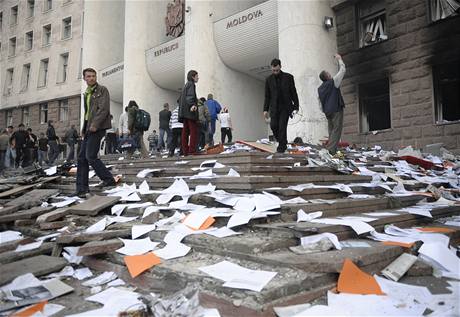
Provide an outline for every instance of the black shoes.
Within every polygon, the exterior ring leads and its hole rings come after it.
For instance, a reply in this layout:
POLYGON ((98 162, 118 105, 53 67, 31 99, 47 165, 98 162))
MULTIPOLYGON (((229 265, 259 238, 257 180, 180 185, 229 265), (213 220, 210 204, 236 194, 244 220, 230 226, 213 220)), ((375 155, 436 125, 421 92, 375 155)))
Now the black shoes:
POLYGON ((74 192, 73 196, 76 196, 83 199, 86 199, 89 194, 89 191, 79 191, 75 193, 74 192))
POLYGON ((97 185, 95 186, 98 188, 112 187, 116 186, 116 184, 115 180, 111 180, 113 181, 103 181, 101 182, 97 185))

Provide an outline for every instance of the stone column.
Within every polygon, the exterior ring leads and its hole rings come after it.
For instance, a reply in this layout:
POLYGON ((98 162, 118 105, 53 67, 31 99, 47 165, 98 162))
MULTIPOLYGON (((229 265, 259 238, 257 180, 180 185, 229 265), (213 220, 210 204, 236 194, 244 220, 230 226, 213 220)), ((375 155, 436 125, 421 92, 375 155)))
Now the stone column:
POLYGON ((292 141, 298 135, 305 141, 316 143, 328 135, 326 118, 321 110, 317 93, 317 89, 321 83, 318 76, 321 70, 325 69, 334 74, 337 70, 333 57, 336 52, 336 37, 335 28, 328 31, 323 26, 324 16, 333 16, 333 12, 328 1, 320 0, 310 0, 308 1, 278 1, 279 52, 283 71, 290 73, 294 76, 300 104, 299 114, 289 121, 288 132, 288 141, 292 141))

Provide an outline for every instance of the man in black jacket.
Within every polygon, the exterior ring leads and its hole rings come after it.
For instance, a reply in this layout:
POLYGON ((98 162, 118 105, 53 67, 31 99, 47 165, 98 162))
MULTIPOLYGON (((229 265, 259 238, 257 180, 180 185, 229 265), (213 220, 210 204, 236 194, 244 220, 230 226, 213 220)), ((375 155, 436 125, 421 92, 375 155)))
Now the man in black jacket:
POLYGON ((272 59, 271 64, 272 74, 266 78, 265 85, 264 117, 267 118, 270 116, 270 126, 276 139, 278 142, 277 153, 284 153, 287 148, 287 127, 289 118, 299 110, 299 102, 294 80, 294 77, 290 74, 281 71, 281 61, 278 59, 272 59))
POLYGON ((24 124, 20 123, 18 127, 18 130, 13 133, 11 137, 11 144, 15 144, 16 154, 16 166, 18 167, 22 166, 23 167, 25 166, 24 163, 27 163, 25 159, 25 151, 27 143, 28 135, 27 131, 24 128, 24 124))
POLYGON ((319 76, 322 81, 321 85, 318 89, 319 98, 322 105, 322 109, 325 114, 328 121, 328 128, 329 136, 327 145, 327 149, 333 156, 337 151, 337 147, 341 136, 343 124, 343 115, 344 101, 340 89, 341 83, 346 71, 345 65, 340 55, 336 53, 335 57, 339 66, 339 71, 333 78, 330 73, 324 70, 320 74, 319 76))

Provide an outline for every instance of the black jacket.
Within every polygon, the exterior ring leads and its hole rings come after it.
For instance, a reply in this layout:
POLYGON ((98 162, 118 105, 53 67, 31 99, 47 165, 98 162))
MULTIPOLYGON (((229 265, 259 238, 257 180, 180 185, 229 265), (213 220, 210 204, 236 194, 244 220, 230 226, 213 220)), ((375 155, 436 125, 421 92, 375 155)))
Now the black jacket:
POLYGON ((188 81, 185 85, 182 91, 179 102, 179 122, 183 122, 184 119, 195 120, 193 121, 198 121, 198 111, 193 112, 190 110, 193 105, 197 106, 197 102, 198 100, 196 94, 196 90, 194 81, 188 81))
POLYGON ((168 110, 165 109, 159 112, 159 128, 161 129, 168 130, 169 128, 169 123, 171 116, 171 112, 168 110))
POLYGON ((287 73, 281 71, 278 76, 280 76, 278 81, 274 74, 267 77, 265 83, 265 94, 264 111, 270 111, 271 116, 282 110, 287 110, 291 114, 295 110, 299 110, 299 102, 294 80, 294 78, 291 74, 287 73), (278 88, 278 82, 282 86, 278 88))

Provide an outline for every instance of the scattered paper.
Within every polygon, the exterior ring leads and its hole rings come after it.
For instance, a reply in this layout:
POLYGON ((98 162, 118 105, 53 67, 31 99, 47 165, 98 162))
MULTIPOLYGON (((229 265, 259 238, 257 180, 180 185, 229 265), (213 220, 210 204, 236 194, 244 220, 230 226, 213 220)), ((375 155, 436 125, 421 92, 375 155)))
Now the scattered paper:
POLYGON ((199 270, 215 278, 225 281, 224 287, 247 289, 259 292, 274 278, 277 272, 251 270, 227 261, 223 261, 216 264, 199 268, 199 270))
POLYGON ((172 258, 182 257, 188 254, 191 249, 191 248, 186 245, 179 242, 180 243, 168 243, 164 248, 153 251, 154 254, 161 258, 165 260, 174 259, 172 258))
POLYGON ((132 255, 138 255, 146 253, 155 249, 160 243, 158 242, 152 242, 149 237, 144 239, 137 240, 119 239, 125 244, 123 245, 125 246, 115 251, 122 254, 131 256, 132 255))
POLYGON ((51 176, 57 173, 57 166, 53 166, 45 170, 45 172, 47 176, 51 176))
POLYGON ((335 219, 329 218, 322 218, 318 219, 314 219, 310 222, 319 223, 336 225, 340 225, 349 226, 359 235, 368 232, 375 231, 373 227, 363 221, 353 220, 335 219))
POLYGON ((164 169, 145 169, 138 172, 139 173, 135 176, 138 178, 144 178, 148 176, 148 175, 156 172, 160 172, 164 169))
POLYGON ((95 233, 100 232, 104 230, 105 230, 107 224, 107 220, 105 217, 96 223, 92 225, 85 230, 86 233, 95 233))
POLYGON ((252 211, 239 211, 232 215, 229 220, 227 224, 227 228, 231 228, 242 225, 246 224, 250 221, 254 214, 252 211))
POLYGON ((231 167, 227 175, 227 176, 232 177, 240 177, 240 175, 237 171, 232 168, 231 167))
POLYGON ((16 249, 15 248, 15 252, 20 252, 37 249, 38 247, 39 249, 43 242, 44 241, 39 241, 35 242, 23 245, 18 245, 16 249))
POLYGON ((337 287, 337 290, 342 293, 357 294, 362 294, 364 295, 369 294, 382 295, 384 294, 381 290, 379 285, 374 277, 362 271, 349 259, 345 259, 342 270, 339 276, 337 287))
POLYGON ((325 238, 329 239, 332 243, 336 249, 341 250, 342 248, 337 236, 335 234, 331 233, 321 233, 319 234, 307 236, 301 238, 301 246, 305 246, 316 243, 325 238))
POLYGON ((324 212, 320 211, 309 213, 308 214, 306 213, 301 209, 300 208, 297 212, 297 222, 309 222, 314 219, 321 217, 323 213, 324 212))
POLYGON ((4 243, 17 240, 24 238, 23 237, 21 233, 16 231, 7 230, 7 231, 0 232, 0 243, 4 243))
POLYGON ((63 253, 62 254, 65 259, 70 263, 76 264, 80 264, 83 259, 83 256, 78 256, 77 257, 78 251, 80 247, 64 247, 63 253))
POLYGON ((154 254, 151 252, 144 255, 139 255, 125 256, 124 259, 131 277, 134 278, 152 267, 161 263, 161 260, 154 254))
POLYGON ((235 235, 239 235, 243 233, 239 232, 236 232, 231 229, 227 227, 223 227, 213 230, 207 231, 206 234, 211 235, 218 238, 223 238, 235 235))
POLYGON ((155 224, 151 224, 147 225, 133 225, 131 231, 132 229, 132 239, 135 239, 151 231, 155 230, 156 226, 155 224))
POLYGON ((106 284, 111 281, 117 278, 117 277, 116 273, 107 271, 90 280, 83 282, 82 285, 90 287, 99 286, 106 284))

